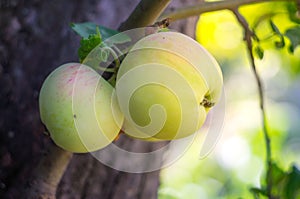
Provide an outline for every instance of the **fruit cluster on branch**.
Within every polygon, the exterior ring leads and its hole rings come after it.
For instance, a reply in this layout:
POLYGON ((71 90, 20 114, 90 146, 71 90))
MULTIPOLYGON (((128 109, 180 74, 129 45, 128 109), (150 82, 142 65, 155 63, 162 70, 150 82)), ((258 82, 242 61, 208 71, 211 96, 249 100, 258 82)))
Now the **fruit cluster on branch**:
POLYGON ((211 107, 219 101, 223 84, 222 73, 219 66, 213 57, 197 42, 181 33, 173 32, 159 32, 145 36, 132 46, 116 72, 116 87, 113 87, 93 69, 87 65, 76 63, 65 64, 59 67, 48 76, 42 87, 39 99, 41 118, 48 130, 53 141, 59 146, 68 151, 80 153, 96 151, 103 148, 112 142, 118 136, 119 132, 123 132, 132 137, 149 141, 159 141, 183 138, 195 133, 202 126, 211 107))

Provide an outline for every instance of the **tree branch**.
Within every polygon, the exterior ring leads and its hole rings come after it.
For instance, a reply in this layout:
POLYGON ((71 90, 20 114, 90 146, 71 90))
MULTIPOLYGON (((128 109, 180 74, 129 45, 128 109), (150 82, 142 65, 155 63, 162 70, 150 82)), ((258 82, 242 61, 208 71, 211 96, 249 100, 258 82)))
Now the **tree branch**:
POLYGON ((259 100, 261 112, 262 120, 262 124, 266 150, 266 160, 267 176, 266 174, 267 194, 268 198, 271 199, 273 198, 271 191, 272 191, 272 162, 271 145, 271 141, 269 135, 269 133, 267 127, 267 123, 265 107, 264 103, 265 101, 262 81, 258 73, 256 65, 254 60, 252 39, 253 33, 250 29, 248 24, 245 18, 239 13, 238 9, 234 9, 232 10, 241 26, 243 27, 244 31, 244 40, 246 41, 248 52, 250 57, 250 61, 251 67, 253 72, 258 86, 259 96, 259 100))
POLYGON ((238 8, 238 7, 244 5, 248 4, 247 5, 264 2, 285 1, 295 2, 295 0, 223 0, 225 1, 207 2, 203 2, 190 6, 183 7, 163 14, 159 17, 159 20, 166 18, 171 18, 172 20, 173 21, 193 16, 200 15, 201 13, 214 11, 228 9, 232 10, 238 8))
POLYGON ((33 169, 33 173, 29 180, 26 182, 25 189, 25 193, 26 198, 38 199, 55 199, 56 190, 59 183, 72 156, 72 153, 64 150, 60 148, 53 144, 51 144, 47 151, 41 159, 37 167, 33 169))
POLYGON ((122 23, 118 29, 122 31, 135 28, 147 26, 153 24, 168 5, 169 4, 171 0, 141 0, 140 2, 132 13, 125 22, 122 23))

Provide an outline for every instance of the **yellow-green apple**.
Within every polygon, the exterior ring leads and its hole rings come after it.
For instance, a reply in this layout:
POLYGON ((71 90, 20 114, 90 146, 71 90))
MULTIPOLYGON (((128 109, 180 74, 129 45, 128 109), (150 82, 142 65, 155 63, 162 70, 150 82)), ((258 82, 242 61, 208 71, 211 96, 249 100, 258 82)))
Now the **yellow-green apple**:
POLYGON ((111 143, 117 136, 123 121, 123 114, 119 111, 116 99, 113 94, 113 87, 107 82, 95 71, 88 66, 77 63, 69 63, 61 66, 54 70, 45 80, 41 89, 39 97, 39 104, 41 120, 47 128, 53 141, 59 146, 68 151, 80 153, 95 151, 104 147, 111 143))
POLYGON ((221 94, 223 81, 221 69, 216 61, 201 45, 191 38, 183 34, 175 32, 159 32, 145 37, 138 41, 129 52, 121 64, 117 75, 116 90, 118 102, 125 118, 123 126, 123 131, 130 136, 146 140, 154 141, 161 140, 169 140, 186 137, 196 132, 203 124, 206 118, 207 113, 214 104, 218 102, 221 94))

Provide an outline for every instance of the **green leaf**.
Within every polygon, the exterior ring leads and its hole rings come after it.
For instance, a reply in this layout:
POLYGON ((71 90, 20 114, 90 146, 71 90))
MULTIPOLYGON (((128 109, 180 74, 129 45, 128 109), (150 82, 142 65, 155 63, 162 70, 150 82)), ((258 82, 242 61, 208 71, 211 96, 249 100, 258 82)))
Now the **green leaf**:
MULTIPOLYGON (((79 35, 83 38, 82 39, 80 43, 80 47, 78 51, 79 58, 80 62, 84 62, 83 61, 93 49, 102 43, 103 46, 107 46, 110 47, 114 45, 115 44, 120 44, 125 43, 131 41, 130 37, 127 35, 123 33, 119 33, 118 31, 102 26, 96 24, 91 22, 86 22, 82 23, 72 23, 71 26, 74 31, 79 35)), ((98 57, 92 56, 97 59, 92 62, 100 61, 104 61, 103 62, 107 61, 108 57, 109 57, 109 53, 107 51, 106 55, 105 53, 101 53, 100 57, 96 56, 98 57)))
POLYGON ((294 165, 293 164, 291 172, 288 175, 288 180, 285 187, 285 198, 292 199, 300 198, 300 170, 294 165))
POLYGON ((272 175, 272 180, 271 182, 276 185, 278 185, 283 181, 286 176, 287 175, 285 171, 278 166, 275 162, 272 162, 272 172, 271 177, 272 175))
POLYGON ((267 196, 266 191, 265 189, 261 188, 251 187, 249 191, 253 194, 255 198, 259 198, 260 195, 267 196))
POLYGON ((97 34, 92 34, 87 38, 82 38, 80 42, 80 46, 78 50, 78 54, 80 62, 82 63, 83 61, 88 55, 91 51, 99 45, 100 45, 102 41, 100 31, 99 33, 99 30, 97 34))
POLYGON ((300 16, 298 12, 297 6, 295 2, 294 2, 287 4, 287 9, 289 13, 289 16, 290 20, 296 23, 300 24, 300 16))
POLYGON ((263 59, 264 55, 264 51, 260 46, 256 46, 254 50, 254 51, 258 57, 259 59, 263 59))
POLYGON ((279 35, 281 35, 281 33, 277 26, 276 26, 272 20, 270 20, 270 25, 273 31, 274 32, 279 35))
POLYGON ((91 22, 85 22, 83 23, 72 23, 71 26, 74 31, 79 35, 84 38, 87 39, 90 35, 97 34, 97 27, 100 31, 100 32, 103 41, 110 37, 119 33, 118 31, 102 26, 96 24, 91 22))
POLYGON ((276 162, 272 162, 271 167, 268 168, 268 173, 270 173, 270 175, 267 175, 267 180, 268 184, 272 184, 272 187, 271 194, 276 197, 273 198, 282 198, 278 196, 282 196, 285 188, 286 181, 288 174, 287 172, 286 172, 278 166, 276 162))
POLYGON ((285 37, 286 35, 289 39, 291 43, 291 45, 289 49, 291 53, 292 52, 293 53, 295 49, 296 49, 299 44, 300 46, 300 26, 298 26, 288 29, 285 33, 285 37))
POLYGON ((272 188, 271 192, 275 199, 276 198, 296 199, 300 198, 300 171, 297 167, 293 165, 291 171, 287 172, 282 169, 274 162, 272 162, 271 170, 271 174, 268 179, 267 178, 268 183, 272 183, 272 188))

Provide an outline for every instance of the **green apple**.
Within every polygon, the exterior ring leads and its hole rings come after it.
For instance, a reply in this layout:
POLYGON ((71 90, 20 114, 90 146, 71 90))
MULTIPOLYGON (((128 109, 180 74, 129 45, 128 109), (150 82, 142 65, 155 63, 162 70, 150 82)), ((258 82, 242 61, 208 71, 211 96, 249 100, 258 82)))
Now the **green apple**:
POLYGON ((175 32, 159 32, 145 37, 138 41, 129 52, 121 64, 117 76, 116 91, 119 105, 121 110, 124 114, 125 118, 123 126, 123 131, 130 136, 146 140, 169 140, 181 138, 188 136, 196 132, 203 124, 206 118, 207 113, 214 104, 217 103, 220 97, 223 83, 222 73, 218 64, 215 60, 198 42, 183 34, 175 32))
POLYGON ((81 153, 94 151, 103 148, 112 142, 117 136, 123 121, 123 116, 118 107, 116 98, 113 94, 113 87, 107 82, 95 71, 89 67, 78 63, 69 63, 59 67, 48 76, 44 82, 39 95, 39 104, 41 120, 46 125, 51 137, 56 144, 66 150, 73 152, 81 153))

